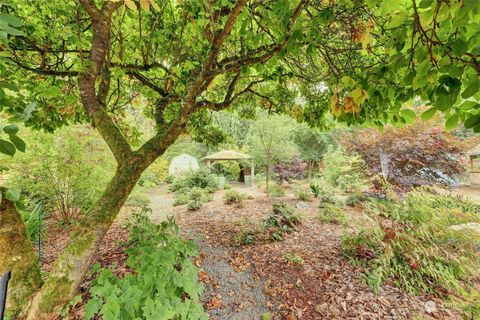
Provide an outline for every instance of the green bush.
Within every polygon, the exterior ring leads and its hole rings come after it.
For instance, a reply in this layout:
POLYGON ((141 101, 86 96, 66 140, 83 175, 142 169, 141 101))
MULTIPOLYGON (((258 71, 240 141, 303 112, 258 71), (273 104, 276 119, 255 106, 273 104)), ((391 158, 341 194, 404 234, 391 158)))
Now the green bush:
POLYGON ((294 189, 294 193, 295 197, 303 201, 309 201, 314 196, 310 187, 303 187, 301 186, 294 189))
POLYGON ((138 319, 208 319, 200 300, 204 288, 198 281, 199 268, 195 266, 193 259, 199 256, 198 251, 194 243, 180 237, 178 228, 172 218, 158 225, 150 222, 145 212, 136 214, 129 228, 131 229, 130 246, 126 251, 128 255, 127 264, 134 272, 121 278, 114 275, 111 270, 107 269, 98 270, 98 265, 94 266, 94 271, 97 275, 89 290, 90 298, 85 307, 85 319, 89 320, 95 317, 101 317, 106 320, 121 319, 129 320, 138 319))
POLYGON ((175 176, 173 175, 168 175, 164 178, 164 182, 168 184, 172 184, 175 179, 175 176))
POLYGON ((285 195, 285 190, 280 185, 274 184, 272 183, 269 187, 269 195, 273 197, 284 197, 285 195))
POLYGON ((133 189, 133 190, 128 197, 125 203, 126 206, 141 207, 148 207, 150 204, 151 200, 148 194, 144 192, 138 186, 133 189))
POLYGON ((245 245, 254 244, 258 239, 260 232, 260 231, 256 225, 251 221, 247 219, 245 219, 237 223, 240 225, 240 229, 239 233, 236 237, 236 243, 239 245, 245 245))
POLYGON ((349 194, 346 200, 345 201, 345 205, 349 206, 350 207, 355 207, 359 206, 363 203, 367 201, 368 201, 368 197, 365 194, 361 193, 352 193, 354 194, 349 194))
POLYGON ((318 216, 321 222, 328 223, 345 225, 347 223, 347 219, 344 210, 336 204, 328 203, 321 203, 319 207, 319 216, 318 216))
POLYGON ((332 152, 329 152, 324 155, 324 163, 323 176, 328 183, 335 187, 337 187, 344 192, 357 192, 365 190, 367 186, 366 173, 366 166, 361 156, 354 154, 347 154, 342 149, 338 149, 332 152))
POLYGON ((211 196, 206 190, 201 188, 196 187, 188 190, 186 189, 180 189, 177 193, 173 205, 175 206, 187 204, 187 208, 190 210, 194 210, 198 209, 203 206, 203 204, 212 200, 211 196))
POLYGON ((218 189, 218 184, 217 177, 213 174, 206 168, 202 168, 202 169, 190 171, 187 172, 182 175, 175 178, 170 186, 170 191, 176 192, 182 189, 190 189, 196 187, 208 190, 208 192, 213 192, 218 189))
POLYGON ((80 214, 87 214, 101 195, 115 171, 114 160, 106 144, 95 131, 83 126, 76 125, 68 128, 58 130, 55 134, 38 132, 34 133, 26 129, 21 132, 25 136, 28 147, 25 153, 19 153, 15 158, 15 163, 10 166, 9 177, 9 185, 22 191, 26 198, 32 203, 42 205, 45 214, 50 214, 67 225, 80 214))
POLYGON ((452 225, 475 222, 480 223, 479 206, 454 197, 434 195, 419 191, 413 191, 405 196, 404 200, 396 202, 387 202, 375 204, 370 212, 376 219, 375 213, 387 218, 378 219, 377 227, 362 231, 357 234, 346 236, 343 241, 343 249, 345 254, 357 263, 363 263, 367 268, 365 279, 374 289, 378 289, 380 285, 388 279, 392 279, 400 287, 410 293, 433 292, 442 288, 458 293, 464 293, 468 291, 469 281, 478 275, 480 260, 478 249, 480 242, 480 234, 466 230, 455 230, 452 225))
POLYGON ((242 193, 236 190, 233 189, 229 189, 231 190, 226 191, 223 197, 224 202, 227 204, 240 203, 247 199, 249 199, 254 198, 250 195, 245 193, 242 193))
POLYGON ((269 239, 274 241, 278 241, 282 240, 285 233, 290 233, 296 230, 296 228, 301 222, 301 217, 296 212, 294 208, 284 202, 277 202, 273 204, 273 208, 272 212, 263 222, 264 227, 266 228, 269 234, 269 239))
POLYGON ((138 183, 139 186, 146 187, 148 188, 158 186, 160 183, 160 181, 154 173, 148 169, 145 171, 144 171, 139 180, 138 183))

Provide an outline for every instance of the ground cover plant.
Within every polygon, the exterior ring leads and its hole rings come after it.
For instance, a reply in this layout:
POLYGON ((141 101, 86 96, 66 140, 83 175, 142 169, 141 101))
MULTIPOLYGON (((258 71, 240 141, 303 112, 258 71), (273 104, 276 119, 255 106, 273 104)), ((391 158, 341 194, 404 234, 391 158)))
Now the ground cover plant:
MULTIPOLYGON (((470 223, 479 223, 480 205, 450 196, 435 195, 422 190, 409 192, 402 201, 383 200, 370 206, 371 216, 377 221, 376 226, 347 236, 343 239, 343 249, 345 254, 356 262, 366 266, 365 280, 376 291, 384 282, 390 280, 405 291, 414 294, 426 292, 443 295, 452 291, 459 300, 470 299, 475 293, 470 281, 478 276, 480 264, 480 254, 478 250, 480 234, 471 229, 460 226, 470 223)), ((478 304, 474 305, 469 310, 478 309, 478 304)))
POLYGON ((263 222, 264 227, 268 235, 268 239, 275 241, 279 241, 283 239, 284 235, 290 233, 294 232, 299 224, 301 224, 301 216, 297 213, 293 207, 284 202, 274 202, 273 205, 272 212, 263 222))
POLYGON ((241 203, 245 200, 249 199, 253 199, 253 196, 249 195, 250 194, 243 193, 233 189, 228 189, 225 193, 223 197, 224 202, 227 204, 241 203))
POLYGON ((199 270, 191 259, 198 257, 198 252, 195 244, 180 237, 178 228, 172 219, 158 225, 151 222, 145 212, 139 212, 134 215, 130 227, 131 231, 130 246, 126 251, 128 255, 127 266, 133 271, 122 278, 118 278, 108 269, 93 270, 98 274, 89 290, 90 298, 85 307, 85 319, 92 319, 97 315, 101 315, 104 320, 125 319, 182 319, 187 320, 208 319, 199 300, 204 288, 197 280, 199 270))

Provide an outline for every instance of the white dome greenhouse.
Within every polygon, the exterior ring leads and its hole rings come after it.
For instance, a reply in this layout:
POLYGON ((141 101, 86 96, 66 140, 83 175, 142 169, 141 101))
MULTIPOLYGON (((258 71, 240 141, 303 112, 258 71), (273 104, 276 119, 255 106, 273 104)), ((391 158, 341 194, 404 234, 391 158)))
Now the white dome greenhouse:
POLYGON ((187 171, 192 170, 198 170, 199 168, 199 164, 196 158, 187 154, 183 154, 173 158, 169 166, 169 175, 172 175, 177 176, 187 171))

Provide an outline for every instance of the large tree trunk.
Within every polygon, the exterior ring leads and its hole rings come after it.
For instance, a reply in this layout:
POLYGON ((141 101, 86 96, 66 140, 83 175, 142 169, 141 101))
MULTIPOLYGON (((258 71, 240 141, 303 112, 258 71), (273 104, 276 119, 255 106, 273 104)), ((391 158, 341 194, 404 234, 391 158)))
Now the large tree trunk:
POLYGON ((26 237, 23 222, 16 208, 14 203, 8 200, 3 195, 0 205, 0 275, 7 271, 12 271, 12 277, 9 283, 9 288, 7 297, 6 314, 6 318, 12 318, 17 316, 23 306, 28 303, 36 290, 40 287, 41 283, 40 271, 38 265, 38 260, 34 251, 31 243, 26 237))
POLYGON ((87 271, 103 238, 147 165, 140 161, 131 159, 124 162, 118 167, 114 177, 95 206, 86 216, 74 234, 68 246, 57 259, 47 280, 33 300, 29 310, 27 319, 34 320, 51 319, 60 312, 67 302, 73 298, 87 271))

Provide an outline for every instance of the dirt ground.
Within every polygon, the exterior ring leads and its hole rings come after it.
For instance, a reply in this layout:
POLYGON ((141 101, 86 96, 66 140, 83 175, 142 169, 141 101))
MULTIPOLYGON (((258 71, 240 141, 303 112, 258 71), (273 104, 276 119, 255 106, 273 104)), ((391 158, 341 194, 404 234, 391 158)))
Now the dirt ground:
MULTIPOLYGON (((239 246, 236 238, 243 226, 253 224, 257 224, 270 213, 272 204, 277 198, 268 198, 257 190, 253 190, 256 199, 246 201, 243 205, 224 205, 219 196, 199 211, 189 211, 180 207, 175 218, 186 236, 198 242, 203 257, 202 264, 204 282, 206 286, 205 306, 212 319, 233 319, 238 320, 265 319, 303 319, 307 320, 320 319, 413 319, 421 316, 425 319, 461 319, 457 311, 446 308, 441 300, 430 296, 422 296, 414 297, 402 292, 392 285, 384 285, 377 294, 372 292, 362 279, 362 269, 355 267, 342 255, 341 244, 342 235, 347 230, 341 226, 321 223, 317 218, 318 204, 317 200, 306 203, 308 208, 298 210, 303 216, 303 223, 296 232, 285 237, 283 241, 239 246), (287 261, 288 256, 302 257, 303 262, 295 263, 287 261), (434 310, 429 309, 433 304, 434 310)), ((354 228, 364 220, 358 211, 350 210, 348 214, 351 228, 354 228)), ((299 201, 294 199, 292 195, 288 195, 282 199, 295 207, 299 201)))
MULTIPOLYGON (((173 207, 173 196, 164 185, 151 191, 152 220, 159 222, 173 214, 184 236, 196 242, 201 253, 199 280, 205 284, 204 306, 212 320, 273 320, 362 319, 461 319, 458 311, 449 309, 442 300, 432 296, 410 296, 387 282, 378 292, 372 292, 362 279, 362 268, 353 266, 342 254, 341 240, 344 233, 366 223, 365 217, 360 210, 347 209, 348 227, 320 222, 318 218, 318 200, 303 202, 296 200, 290 192, 284 198, 267 198, 264 193, 255 188, 247 188, 241 185, 233 185, 236 190, 251 194, 255 198, 238 205, 224 205, 222 198, 225 191, 216 191, 213 201, 196 211, 188 211, 186 206, 173 207), (284 200, 293 206, 302 208, 297 210, 302 216, 302 223, 295 232, 288 235, 280 242, 260 242, 248 245, 239 245, 238 236, 242 229, 257 226, 271 212, 273 201, 284 200), (287 257, 296 257, 299 261, 293 261, 287 257)), ((123 251, 128 236, 119 219, 114 225, 105 238, 95 261, 106 267, 113 267, 120 276, 128 272, 122 265, 126 258, 123 251)), ((82 306, 78 305, 70 313, 70 319, 82 319, 82 306)), ((88 286, 91 279, 87 277, 80 290, 84 300, 88 299, 88 286)))

